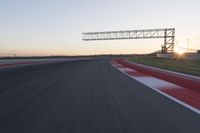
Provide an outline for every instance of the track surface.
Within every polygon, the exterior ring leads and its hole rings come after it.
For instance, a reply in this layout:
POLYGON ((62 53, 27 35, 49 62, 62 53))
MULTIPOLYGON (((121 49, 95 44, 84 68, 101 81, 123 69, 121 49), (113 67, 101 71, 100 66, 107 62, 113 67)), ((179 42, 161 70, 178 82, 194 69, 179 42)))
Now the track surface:
POLYGON ((200 133, 200 116, 197 114, 159 94, 151 89, 128 77, 112 67, 109 63, 109 59, 94 59, 90 60, 74 61, 19 67, 0 70, 0 132, 5 133, 9 132, 14 133, 200 133))

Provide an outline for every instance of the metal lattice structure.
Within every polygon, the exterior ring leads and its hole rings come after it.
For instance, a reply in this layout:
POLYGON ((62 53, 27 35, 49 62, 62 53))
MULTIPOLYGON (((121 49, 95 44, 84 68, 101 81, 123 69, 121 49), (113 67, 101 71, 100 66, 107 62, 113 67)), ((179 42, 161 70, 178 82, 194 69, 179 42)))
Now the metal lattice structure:
POLYGON ((106 40, 112 40, 129 39, 142 39, 159 38, 164 38, 164 44, 160 47, 162 47, 162 53, 166 53, 173 52, 174 48, 175 32, 175 28, 167 28, 163 29, 152 29, 138 30, 134 30, 118 31, 114 31, 96 32, 89 32, 83 33, 83 40, 86 41, 106 40))

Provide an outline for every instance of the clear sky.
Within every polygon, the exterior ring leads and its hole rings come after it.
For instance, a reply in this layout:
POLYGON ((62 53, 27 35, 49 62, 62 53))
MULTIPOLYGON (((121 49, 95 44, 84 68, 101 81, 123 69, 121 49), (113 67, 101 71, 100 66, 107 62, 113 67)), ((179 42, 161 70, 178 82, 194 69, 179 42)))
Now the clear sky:
POLYGON ((122 53, 149 53, 159 49, 163 41, 162 39, 146 40, 132 40, 84 42, 81 38, 81 33, 84 32, 93 31, 128 30, 152 28, 176 28, 176 41, 179 45, 186 43, 186 39, 189 39, 189 47, 196 49, 200 49, 200 0, 0 0, 0 55, 10 54, 23 55, 74 55, 95 54, 122 53))

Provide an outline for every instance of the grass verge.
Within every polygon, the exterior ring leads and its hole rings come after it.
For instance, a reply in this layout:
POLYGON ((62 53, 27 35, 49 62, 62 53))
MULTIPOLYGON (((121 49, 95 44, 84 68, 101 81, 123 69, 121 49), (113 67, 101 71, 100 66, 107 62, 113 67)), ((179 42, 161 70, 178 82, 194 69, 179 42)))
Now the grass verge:
POLYGON ((200 61, 182 60, 184 59, 178 60, 180 59, 165 59, 157 58, 154 56, 133 56, 135 57, 130 57, 128 60, 133 62, 146 65, 163 69, 170 70, 172 71, 179 72, 196 76, 199 76, 200 78, 200 61))

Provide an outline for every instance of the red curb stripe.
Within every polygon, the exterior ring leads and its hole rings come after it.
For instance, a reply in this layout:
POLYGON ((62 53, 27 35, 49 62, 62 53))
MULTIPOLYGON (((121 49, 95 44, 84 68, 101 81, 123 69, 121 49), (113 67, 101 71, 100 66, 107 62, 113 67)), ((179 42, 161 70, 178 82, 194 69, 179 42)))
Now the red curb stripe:
MULTIPOLYGON (((115 63, 112 65, 120 71, 141 83, 149 87, 163 95, 184 106, 190 109, 199 114, 200 114, 200 93, 192 90, 193 89, 188 89, 170 82, 152 76, 139 72, 136 70, 132 68, 132 69, 132 71, 127 72, 116 65, 116 63, 115 63), (160 85, 153 85, 152 83, 156 82, 148 78, 154 78, 158 80, 160 85), (168 82, 170 84, 168 84, 164 82, 168 82), (142 79, 139 78, 141 77, 142 79), (151 82, 150 84, 148 83, 151 82)), ((123 68, 131 69, 130 67, 123 66, 125 67, 123 68)))
POLYGON ((200 94, 196 94, 192 91, 190 91, 186 89, 181 90, 177 89, 168 89, 164 90, 160 90, 182 101, 200 110, 200 94))
POLYGON ((129 72, 126 72, 132 76, 137 76, 138 77, 142 76, 146 76, 146 75, 137 71, 133 71, 129 72))
POLYGON ((29 64, 34 63, 36 62, 19 62, 15 63, 5 64, 0 64, 0 68, 3 67, 13 66, 18 65, 29 64))
POLYGON ((23 65, 24 65, 28 64, 26 65, 30 64, 34 64, 47 63, 58 62, 65 61, 63 60, 54 60, 50 61, 46 60, 48 61, 42 61, 28 62, 20 62, 14 63, 4 64, 0 64, 0 68, 4 68, 12 66, 23 65))
POLYGON ((192 77, 181 75, 164 71, 152 68, 145 67, 145 66, 133 63, 131 63, 124 59, 117 59, 114 61, 118 62, 118 63, 130 68, 134 69, 142 73, 153 76, 154 77, 167 81, 178 85, 183 87, 186 88, 193 90, 197 92, 200 92, 200 80, 192 77))

